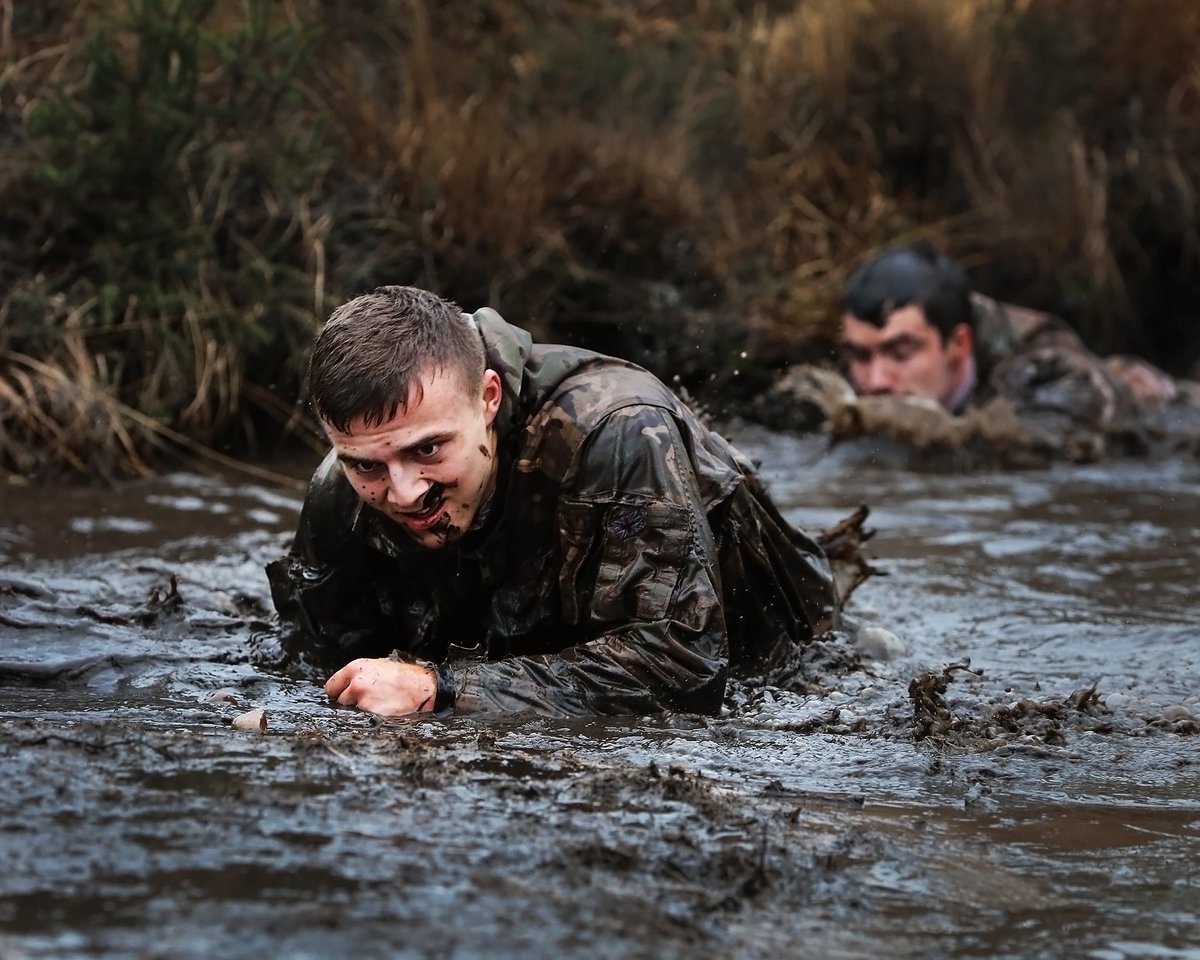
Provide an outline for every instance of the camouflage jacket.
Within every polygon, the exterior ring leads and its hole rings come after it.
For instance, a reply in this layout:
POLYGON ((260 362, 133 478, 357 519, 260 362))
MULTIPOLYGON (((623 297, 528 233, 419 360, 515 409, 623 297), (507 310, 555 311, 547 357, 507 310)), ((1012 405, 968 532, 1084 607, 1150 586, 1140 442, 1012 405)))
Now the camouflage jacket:
POLYGON ((970 404, 977 407, 998 396, 1010 401, 1022 423, 1048 436, 1063 438, 1070 459, 1091 459, 1110 452, 1141 453, 1171 445, 1196 433, 1198 411, 1193 393, 1144 360, 1125 356, 1101 357, 1086 348, 1079 336, 1052 315, 1001 303, 973 293, 976 331, 977 386, 970 404))
POLYGON ((1077 351, 1086 351, 1081 339, 1061 321, 1051 314, 998 301, 978 293, 971 293, 971 301, 974 321, 975 353, 981 383, 986 384, 992 372, 1007 359, 1032 349, 1053 348, 1077 351))
POLYGON ((457 712, 530 710, 555 715, 645 713, 668 709, 714 713, 720 706, 728 674, 758 670, 831 625, 838 611, 830 567, 817 543, 782 520, 745 457, 705 425, 656 378, 633 364, 574 348, 534 344, 529 335, 487 308, 473 314, 487 349, 488 365, 502 376, 504 394, 497 422, 500 476, 484 525, 456 544, 436 550, 419 547, 388 519, 359 500, 331 454, 312 478, 291 552, 267 567, 274 601, 288 632, 284 646, 328 670, 358 657, 399 656, 438 664, 440 705, 452 703, 457 712))

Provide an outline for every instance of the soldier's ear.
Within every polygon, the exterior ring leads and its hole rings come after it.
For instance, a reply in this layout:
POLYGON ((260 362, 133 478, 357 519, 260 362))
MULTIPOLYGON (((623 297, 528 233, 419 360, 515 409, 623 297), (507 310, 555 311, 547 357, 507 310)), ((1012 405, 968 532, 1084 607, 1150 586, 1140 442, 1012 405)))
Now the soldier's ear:
POLYGON ((499 374, 490 368, 485 370, 482 381, 482 388, 481 397, 484 407, 485 422, 490 426, 498 412, 503 394, 503 387, 499 374))
POLYGON ((972 354, 974 347, 974 332, 970 325, 965 323, 960 323, 954 329, 949 340, 949 347, 956 358, 964 359, 972 354))

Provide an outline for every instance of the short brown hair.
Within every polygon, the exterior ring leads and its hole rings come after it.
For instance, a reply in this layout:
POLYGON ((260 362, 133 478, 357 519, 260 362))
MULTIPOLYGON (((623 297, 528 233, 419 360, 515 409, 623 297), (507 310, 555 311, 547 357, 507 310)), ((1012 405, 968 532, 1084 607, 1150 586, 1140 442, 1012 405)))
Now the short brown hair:
POLYGON ((476 324, 455 304, 420 288, 386 285, 346 303, 333 312, 316 337, 308 368, 309 398, 318 417, 341 432, 349 432, 350 423, 361 417, 370 427, 391 419, 413 399, 420 399, 421 377, 430 368, 458 374, 466 390, 480 389, 487 357, 476 324))

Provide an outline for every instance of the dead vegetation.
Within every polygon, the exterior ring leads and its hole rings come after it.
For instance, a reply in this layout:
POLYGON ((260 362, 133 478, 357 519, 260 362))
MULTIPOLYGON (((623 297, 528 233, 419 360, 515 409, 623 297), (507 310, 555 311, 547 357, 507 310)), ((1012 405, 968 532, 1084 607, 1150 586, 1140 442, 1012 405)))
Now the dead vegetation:
POLYGON ((1200 352, 1193 321, 1200 287, 1197 187, 1200 173, 1200 11, 1184 0, 1028 0, 923 0, 902 4, 873 0, 605 4, 566 0, 536 6, 478 0, 455 4, 240 0, 61 0, 27 5, 0 1, 0 217, 0 468, 17 475, 59 471, 117 476, 144 473, 169 450, 260 452, 313 436, 299 391, 306 346, 316 325, 339 300, 386 281, 426 285, 472 308, 488 302, 538 333, 632 355, 712 397, 753 393, 776 365, 819 354, 846 273, 880 246, 927 236, 963 259, 984 291, 1062 313, 1100 350, 1138 350, 1180 373, 1200 352))
MULTIPOLYGON (((1116 728, 1112 713, 1098 692, 1096 683, 1065 696, 1053 696, 1039 699, 1025 697, 1007 702, 989 704, 973 703, 956 710, 946 696, 957 672, 980 677, 984 671, 972 668, 969 659, 945 664, 941 668, 924 670, 910 681, 908 692, 912 710, 912 736, 940 747, 960 747, 982 752, 991 751, 1011 752, 1017 750, 1037 754, 1068 744, 1067 736, 1085 731, 1098 734, 1111 734, 1116 728)), ((1145 732, 1126 720, 1124 733, 1145 732)))

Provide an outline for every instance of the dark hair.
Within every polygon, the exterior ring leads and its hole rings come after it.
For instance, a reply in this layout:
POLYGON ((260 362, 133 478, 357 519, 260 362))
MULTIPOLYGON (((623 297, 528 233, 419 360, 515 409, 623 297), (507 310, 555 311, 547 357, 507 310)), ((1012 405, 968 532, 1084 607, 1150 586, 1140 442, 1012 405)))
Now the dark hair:
POLYGON ((929 323, 938 330, 943 343, 960 323, 974 327, 969 281, 962 268, 928 244, 922 242, 894 249, 880 254, 857 269, 848 280, 842 302, 842 313, 882 329, 892 313, 911 305, 921 306, 929 323))
POLYGON ((475 322, 455 304, 417 287, 385 286, 351 300, 334 311, 316 337, 308 368, 309 398, 318 417, 344 433, 355 419, 362 418, 368 426, 382 424, 421 395, 421 378, 429 368, 459 375, 466 390, 480 389, 487 357, 475 322))

